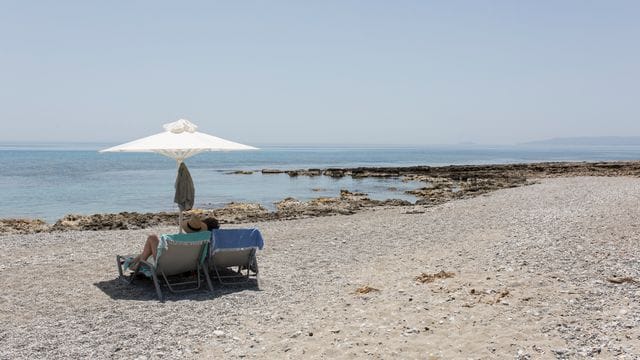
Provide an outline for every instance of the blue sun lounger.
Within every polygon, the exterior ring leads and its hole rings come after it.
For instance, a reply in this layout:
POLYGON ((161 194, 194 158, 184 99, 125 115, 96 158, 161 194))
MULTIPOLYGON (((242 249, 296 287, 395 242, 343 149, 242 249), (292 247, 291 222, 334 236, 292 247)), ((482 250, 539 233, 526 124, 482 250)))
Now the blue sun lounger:
POLYGON ((225 279, 240 279, 249 280, 251 277, 255 277, 258 287, 260 286, 259 271, 256 255, 256 251, 262 249, 264 245, 264 240, 259 230, 254 228, 246 229, 218 229, 212 231, 209 261, 209 267, 214 273, 217 279, 223 284, 225 279), (233 271, 229 274, 228 268, 238 267, 237 271, 233 271))

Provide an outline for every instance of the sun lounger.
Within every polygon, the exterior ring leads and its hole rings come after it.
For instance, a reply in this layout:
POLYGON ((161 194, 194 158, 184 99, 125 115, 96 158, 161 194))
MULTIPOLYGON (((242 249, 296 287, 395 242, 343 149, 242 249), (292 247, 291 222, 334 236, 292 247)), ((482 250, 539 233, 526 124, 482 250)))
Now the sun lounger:
MULTIPOLYGON (((163 302, 163 297, 158 277, 162 278, 171 292, 181 292, 198 289, 201 285, 200 271, 204 273, 209 290, 213 291, 209 275, 205 263, 211 236, 209 231, 192 233, 168 235, 161 235, 158 247, 157 257, 155 261, 141 261, 139 266, 133 271, 127 282, 131 284, 140 272, 153 280, 158 298, 163 302), (170 282, 169 277, 189 272, 195 272, 195 279, 181 282, 170 282), (186 285, 194 285, 189 287, 186 285)), ((116 255, 116 259, 120 278, 125 279, 124 273, 132 257, 116 255)))
POLYGON ((249 280, 250 276, 255 278, 259 288, 259 270, 256 255, 256 251, 263 248, 264 242, 261 234, 258 229, 251 228, 249 229, 220 229, 212 231, 210 256, 209 259, 209 268, 214 272, 217 279, 224 284, 226 279, 240 279, 249 280), (237 267, 237 271, 231 271, 229 268, 237 267))

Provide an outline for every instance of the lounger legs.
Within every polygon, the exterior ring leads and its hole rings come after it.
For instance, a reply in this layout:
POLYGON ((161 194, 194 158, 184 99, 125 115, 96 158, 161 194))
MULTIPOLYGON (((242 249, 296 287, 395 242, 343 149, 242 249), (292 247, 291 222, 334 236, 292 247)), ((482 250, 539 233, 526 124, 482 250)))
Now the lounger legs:
POLYGON ((196 275, 196 281, 191 281, 176 283, 171 284, 166 276, 163 272, 161 274, 167 286, 171 292, 175 293, 189 291, 199 289, 201 285, 200 277, 200 273, 201 269, 199 265, 197 266, 196 275), (171 286, 175 286, 180 285, 193 284, 195 282, 196 286, 192 288, 176 289, 171 286))
MULTIPOLYGON (((244 281, 248 281, 253 274, 256 278, 257 284, 258 289, 260 287, 259 270, 257 262, 256 253, 255 249, 253 249, 249 256, 248 262, 242 265, 238 266, 237 274, 231 275, 224 275, 220 274, 219 268, 215 263, 213 259, 208 260, 210 261, 208 268, 213 270, 214 275, 221 284, 232 284, 237 282, 227 282, 222 279, 237 279, 244 278, 244 281), (246 269, 246 274, 242 272, 246 269)), ((225 268, 223 265, 221 268, 225 268)))
POLYGON ((254 252, 254 255, 252 261, 252 266, 249 267, 249 270, 253 270, 255 273, 256 277, 256 285, 259 290, 260 288, 260 275, 258 266, 257 259, 254 252))
POLYGON ((203 268, 202 269, 204 273, 207 284, 208 287, 210 292, 214 292, 211 280, 209 274, 208 268, 209 268, 208 264, 205 264, 205 267, 203 268))
POLYGON ((221 284, 231 284, 230 282, 226 282, 222 280, 225 278, 245 278, 245 281, 248 280, 248 275, 245 277, 241 272, 241 270, 238 271, 238 275, 235 275, 223 276, 219 273, 218 268, 219 267, 213 266, 214 271, 216 275, 216 277, 221 284))
POLYGON ((150 263, 146 261, 143 260, 142 259, 136 269, 132 275, 132 281, 140 270, 143 265, 151 269, 152 278, 154 282, 154 284, 158 298, 160 302, 164 302, 164 300, 160 285, 154 266, 150 263))
POLYGON ((164 301, 160 285, 155 271, 152 271, 152 276, 154 283, 156 291, 158 297, 160 302, 164 302, 164 301))
POLYGON ((120 255, 116 255, 116 263, 118 270, 120 279, 121 278, 123 277, 123 273, 122 266, 121 257, 120 255))
MULTIPOLYGON (((152 265, 143 260, 128 278, 124 274, 123 264, 126 258, 125 256, 116 255, 116 265, 118 270, 119 278, 128 284, 132 284, 142 265, 145 265, 151 269, 151 274, 158 299, 162 302, 164 302, 164 298, 162 293, 160 281, 157 274, 152 265)), ((209 291, 213 293, 213 286, 208 271, 207 272, 208 266, 203 267, 198 265, 196 274, 197 280, 193 282, 180 283, 172 285, 179 285, 191 283, 196 283, 197 286, 194 288, 179 290, 173 288, 164 273, 161 274, 167 286, 171 292, 180 292, 197 289, 201 288, 200 272, 203 272, 209 291)))
POLYGON ((128 284, 132 283, 135 277, 135 272, 127 279, 124 275, 123 267, 122 267, 126 259, 130 257, 126 256, 116 255, 116 263, 118 270, 119 274, 119 278, 123 281, 124 281, 128 284))
POLYGON ((145 265, 151 269, 152 277, 158 299, 162 302, 164 301, 159 281, 157 276, 155 272, 152 265, 145 261, 141 261, 140 263, 127 279, 124 275, 123 263, 127 257, 118 255, 116 255, 116 263, 119 275, 119 278, 126 282, 128 284, 133 284, 134 280, 139 272, 142 265, 145 265))

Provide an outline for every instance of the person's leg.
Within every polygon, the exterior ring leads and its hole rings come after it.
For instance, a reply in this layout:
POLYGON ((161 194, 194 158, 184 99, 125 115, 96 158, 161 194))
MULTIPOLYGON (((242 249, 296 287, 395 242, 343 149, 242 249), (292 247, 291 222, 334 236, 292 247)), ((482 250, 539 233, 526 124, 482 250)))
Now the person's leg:
POLYGON ((142 253, 134 258, 131 265, 136 264, 141 260, 146 260, 149 256, 153 255, 155 261, 157 253, 157 248, 159 241, 158 235, 153 234, 149 235, 144 245, 142 253))
POLYGON ((159 242, 159 239, 157 235, 153 234, 149 236, 148 237, 144 246, 143 251, 140 255, 140 259, 145 260, 150 256, 151 256, 152 254, 155 261, 157 251, 157 247, 159 242))
POLYGON ((152 255, 154 260, 158 259, 157 258, 157 250, 159 242, 159 239, 157 235, 153 234, 148 237, 146 244, 151 252, 151 256, 152 255))

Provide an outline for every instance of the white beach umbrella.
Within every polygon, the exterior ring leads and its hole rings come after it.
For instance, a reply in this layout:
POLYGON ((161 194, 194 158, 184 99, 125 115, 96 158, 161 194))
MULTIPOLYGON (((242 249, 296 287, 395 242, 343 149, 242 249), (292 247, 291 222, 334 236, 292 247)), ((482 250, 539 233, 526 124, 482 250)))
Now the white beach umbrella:
MULTIPOLYGON (((154 152, 167 156, 176 160, 179 169, 181 163, 186 159, 201 152, 210 151, 229 151, 252 150, 258 150, 258 148, 234 142, 196 131, 197 126, 184 118, 177 121, 163 125, 165 132, 146 137, 123 144, 99 151, 102 152, 154 152)), ((180 211, 180 224, 182 221, 182 211, 180 211)))

